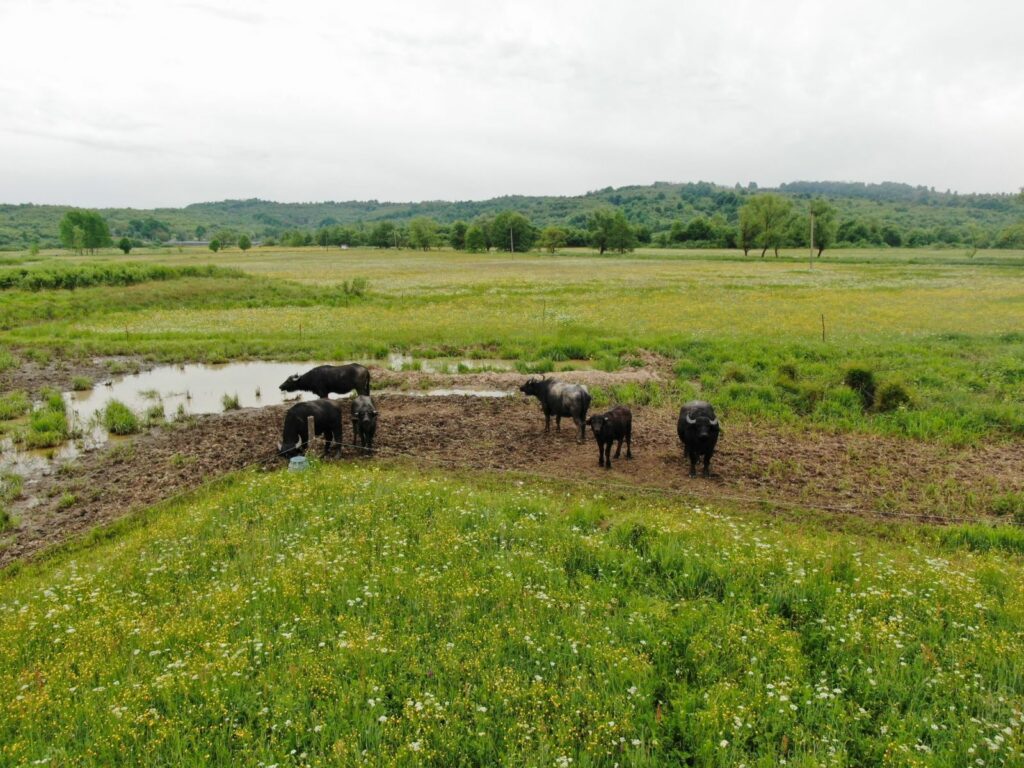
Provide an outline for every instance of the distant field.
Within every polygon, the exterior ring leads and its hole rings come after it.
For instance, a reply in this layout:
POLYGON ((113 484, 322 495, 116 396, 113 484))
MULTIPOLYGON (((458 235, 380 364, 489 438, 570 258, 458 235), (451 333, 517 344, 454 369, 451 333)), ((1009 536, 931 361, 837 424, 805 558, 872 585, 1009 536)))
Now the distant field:
POLYGON ((372 765, 739 766, 910 766, 1021 765, 1023 601, 1019 534, 1003 532, 1007 552, 980 531, 906 531, 903 542, 740 518, 658 497, 592 493, 480 475, 472 480, 390 466, 348 465, 297 473, 245 474, 97 536, 93 543, 0 578, 0 760, 13 765, 372 765))
POLYGON ((215 276, 63 291, 5 291, 0 340, 18 347, 75 353, 142 354, 170 360, 257 357, 289 359, 380 357, 393 349, 421 356, 472 356, 521 360, 541 370, 561 360, 588 358, 609 369, 636 363, 644 349, 665 356, 678 375, 678 397, 702 393, 729 411, 752 416, 968 442, 985 433, 1024 434, 1024 409, 1020 409, 1024 366, 1024 253, 983 251, 972 259, 956 251, 830 251, 809 270, 800 253, 742 259, 731 253, 665 251, 599 256, 592 252, 517 255, 309 248, 289 251, 266 249, 215 255, 203 250, 68 257, 46 254, 24 268, 131 262, 193 266, 211 263, 243 270, 250 278, 215 276), (840 385, 844 369, 853 363, 869 366, 881 383, 898 382, 912 397, 912 407, 866 417, 852 393, 840 385), (366 280, 366 296, 348 295, 338 286, 366 280))

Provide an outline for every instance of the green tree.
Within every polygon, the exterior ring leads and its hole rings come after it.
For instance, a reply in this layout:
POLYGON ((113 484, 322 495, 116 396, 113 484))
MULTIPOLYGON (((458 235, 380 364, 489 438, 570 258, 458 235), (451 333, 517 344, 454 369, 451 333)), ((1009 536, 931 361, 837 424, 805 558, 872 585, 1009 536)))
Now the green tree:
POLYGON ((221 248, 225 249, 238 243, 239 234, 235 230, 229 229, 221 229, 216 233, 215 238, 219 241, 221 248))
POLYGON ((758 194, 751 198, 741 210, 741 220, 743 216, 743 211, 748 210, 747 216, 751 217, 756 227, 755 241, 762 246, 762 259, 769 248, 773 248, 776 256, 785 236, 790 219, 792 207, 792 202, 775 194, 758 194))
POLYGON ((132 242, 128 237, 123 237, 117 242, 117 247, 126 255, 128 255, 132 249, 132 242))
POLYGON ((537 230, 524 215, 514 211, 503 211, 494 218, 490 226, 490 242, 499 250, 521 252, 529 251, 535 243, 537 238, 537 230))
POLYGON ((238 247, 244 252, 251 248, 252 244, 251 240, 248 235, 242 234, 238 240, 238 247))
POLYGON ((817 198, 810 203, 810 212, 814 217, 814 241, 813 246, 817 248, 817 258, 821 256, 824 250, 834 244, 836 237, 838 225, 836 215, 836 209, 826 200, 822 198, 817 198))
POLYGON ((201 241, 206 234, 207 230, 205 226, 201 225, 197 225, 195 228, 195 238, 201 241))
POLYGON ((550 253, 554 253, 557 249, 566 246, 567 234, 561 227, 550 225, 541 230, 538 242, 538 246, 550 253))
POLYGON ((59 233, 61 242, 65 247, 81 253, 84 249, 94 253, 96 249, 113 245, 108 224, 98 212, 83 210, 69 210, 64 215, 59 226, 59 233))
POLYGON ((429 250, 436 242, 438 226, 436 222, 432 219, 427 217, 418 217, 410 220, 408 231, 410 245, 414 248, 422 250, 429 250))
POLYGON ((328 248, 331 244, 332 238, 330 229, 323 227, 318 229, 314 237, 316 244, 324 248, 328 248))
POLYGON ((749 254, 749 250, 755 246, 759 230, 759 223, 756 218, 756 212, 751 208, 747 206, 743 206, 739 212, 739 221, 737 233, 737 244, 743 251, 745 257, 749 254))
POLYGON ((387 248, 396 247, 396 232, 394 223, 383 221, 378 223, 371 229, 368 241, 370 245, 380 248, 387 248))
POLYGON ((622 211, 617 209, 605 208, 594 211, 588 219, 588 230, 590 234, 590 244, 602 254, 607 250, 614 250, 622 253, 633 250, 637 243, 637 237, 622 211))
POLYGON ((454 250, 464 250, 466 247, 466 237, 468 226, 465 222, 460 220, 453 223, 450 228, 449 233, 449 243, 454 250))
POLYGON ((471 252, 479 252, 488 250, 487 243, 487 239, 483 228, 475 223, 467 227, 465 242, 465 249, 471 252))
POLYGON ((220 241, 216 237, 209 242, 208 247, 211 251, 215 253, 219 251, 221 247, 220 241))

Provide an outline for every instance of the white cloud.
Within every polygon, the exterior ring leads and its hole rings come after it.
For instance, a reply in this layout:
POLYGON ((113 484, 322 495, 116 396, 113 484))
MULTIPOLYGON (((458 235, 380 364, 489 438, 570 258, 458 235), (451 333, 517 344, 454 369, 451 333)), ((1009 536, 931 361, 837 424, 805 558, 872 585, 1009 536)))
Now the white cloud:
POLYGON ((972 4, 876 1, 840 5, 811 2, 517 2, 391 2, 364 4, 321 2, 129 2, 125 0, 0 0, 0 26, 6 33, 0 56, 0 200, 149 206, 253 195, 278 200, 347 199, 463 199, 515 193, 573 194, 598 187, 663 180, 759 181, 762 185, 797 179, 897 180, 972 191, 1012 191, 1024 182, 1024 154, 1017 149, 1024 118, 1024 50, 1015 38, 1024 24, 1024 5, 989 0, 972 4))

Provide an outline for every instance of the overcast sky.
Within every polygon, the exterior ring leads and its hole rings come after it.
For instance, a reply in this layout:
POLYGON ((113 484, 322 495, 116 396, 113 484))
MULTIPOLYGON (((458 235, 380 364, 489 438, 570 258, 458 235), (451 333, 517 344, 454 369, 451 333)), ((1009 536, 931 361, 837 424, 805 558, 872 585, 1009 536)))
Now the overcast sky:
POLYGON ((507 194, 578 194, 592 189, 665 180, 771 185, 792 180, 900 181, 965 191, 1016 191, 1024 182, 1024 4, 1021 0, 806 2, 784 0, 577 2, 420 2, 59 0, 0 0, 0 202, 66 203, 87 206, 174 206, 209 200, 256 197, 281 201, 477 199, 507 194))

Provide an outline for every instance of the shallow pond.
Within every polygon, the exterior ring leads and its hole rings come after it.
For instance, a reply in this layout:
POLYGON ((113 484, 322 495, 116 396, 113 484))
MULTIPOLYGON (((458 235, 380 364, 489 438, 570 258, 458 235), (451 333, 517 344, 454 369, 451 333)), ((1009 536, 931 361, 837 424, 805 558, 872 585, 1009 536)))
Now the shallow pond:
MULTIPOLYGON (((152 408, 162 408, 165 418, 172 419, 182 416, 218 413, 225 411, 225 399, 229 398, 241 408, 260 407, 316 398, 312 393, 287 393, 279 391, 279 385, 292 374, 303 372, 320 363, 251 361, 222 364, 184 364, 160 366, 145 372, 115 377, 96 384, 92 390, 64 392, 63 396, 67 405, 69 428, 80 437, 51 449, 25 451, 17 449, 9 437, 0 438, 0 471, 11 472, 27 477, 49 472, 56 461, 73 459, 84 450, 91 450, 106 443, 112 438, 101 425, 102 412, 112 400, 120 401, 141 417, 152 408)), ((366 361, 371 364, 397 371, 412 369, 439 373, 460 370, 512 370, 515 364, 506 360, 475 360, 461 359, 421 360, 394 353, 385 361, 366 361)), ((458 388, 441 388, 429 390, 401 391, 401 395, 418 397, 443 396, 504 397, 512 393, 501 390, 478 390, 458 388)), ((378 389, 374 394, 389 394, 389 389, 378 389)))

